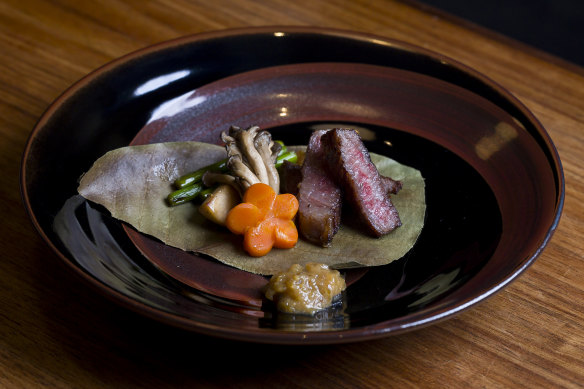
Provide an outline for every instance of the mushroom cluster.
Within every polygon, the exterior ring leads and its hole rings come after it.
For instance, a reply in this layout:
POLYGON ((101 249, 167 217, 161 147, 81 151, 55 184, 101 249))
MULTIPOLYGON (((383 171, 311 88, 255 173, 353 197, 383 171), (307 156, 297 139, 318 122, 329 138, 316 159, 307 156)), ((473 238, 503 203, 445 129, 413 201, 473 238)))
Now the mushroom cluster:
POLYGON ((260 130, 259 126, 252 126, 246 129, 235 126, 231 126, 228 132, 223 132, 221 136, 228 154, 227 165, 230 173, 223 173, 208 171, 202 177, 204 185, 210 187, 218 185, 212 195, 203 203, 199 209, 204 216, 219 224, 223 224, 229 210, 238 203, 247 189, 253 184, 262 183, 269 185, 278 194, 280 190, 280 178, 276 166, 276 160, 282 147, 279 143, 273 141, 271 135, 268 131, 260 130))
POLYGON ((270 132, 261 130, 258 126, 252 126, 246 129, 234 126, 230 126, 229 132, 222 132, 221 138, 225 144, 228 156, 227 164, 230 174, 207 171, 203 177, 203 181, 206 186, 212 186, 218 184, 228 184, 233 186, 241 196, 247 188, 256 183, 264 183, 270 185, 275 192, 279 194, 280 182, 279 175, 275 165, 277 157, 281 149, 281 145, 273 141, 270 132))

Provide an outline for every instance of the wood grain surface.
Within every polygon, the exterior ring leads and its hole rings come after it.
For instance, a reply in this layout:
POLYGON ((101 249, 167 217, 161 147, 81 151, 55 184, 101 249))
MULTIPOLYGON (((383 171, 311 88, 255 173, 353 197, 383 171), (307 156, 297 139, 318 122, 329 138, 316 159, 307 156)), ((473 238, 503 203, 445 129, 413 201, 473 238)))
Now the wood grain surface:
POLYGON ((574 388, 584 386, 584 74, 583 69, 417 5, 387 0, 320 1, 316 0, 196 1, 142 1, 4 0, 0 2, 0 210, 2 214, 0 246, 0 388, 137 388, 202 387, 221 388, 336 387, 340 388, 417 387, 457 388, 482 387, 574 388), (451 319, 414 332, 373 341, 336 346, 290 347, 245 344, 186 333, 132 313, 102 297, 67 271, 31 225, 19 195, 19 172, 23 148, 36 121, 59 94, 87 73, 120 56, 152 44, 188 34, 234 27, 264 25, 299 25, 329 27, 368 32, 408 42, 443 53, 473 67, 508 89, 531 109, 550 134, 561 156, 566 179, 566 197, 563 217, 553 238, 538 260, 518 280, 482 304, 451 319))

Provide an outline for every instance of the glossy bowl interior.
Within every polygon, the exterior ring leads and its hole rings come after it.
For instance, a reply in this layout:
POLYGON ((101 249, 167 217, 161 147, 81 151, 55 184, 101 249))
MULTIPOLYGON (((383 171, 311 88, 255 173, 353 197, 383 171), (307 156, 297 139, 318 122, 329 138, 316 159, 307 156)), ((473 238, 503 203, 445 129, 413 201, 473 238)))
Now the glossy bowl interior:
POLYGON ((224 31, 192 36, 150 47, 115 61, 80 80, 51 105, 33 131, 23 157, 22 190, 25 203, 35 227, 66 264, 100 292, 131 309, 169 324, 210 335, 255 342, 301 344, 349 342, 400 333, 445 319, 487 298, 516 278, 535 260, 555 230, 563 206, 564 184, 560 160, 547 133, 529 111, 510 94, 484 76, 448 58, 420 48, 383 38, 347 32, 305 28, 257 28, 224 31), (129 238, 123 227, 104 210, 76 196, 76 180, 103 152, 130 144, 189 139, 217 143, 218 133, 231 124, 245 125, 254 123, 268 129, 288 143, 306 143, 311 129, 336 125, 358 127, 369 149, 420 169, 427 182, 428 213, 424 230, 412 252, 396 263, 370 270, 350 287, 342 303, 315 318, 291 317, 274 313, 269 305, 246 304, 191 287, 160 271, 156 260, 177 261, 181 255, 152 240, 145 244, 129 238))

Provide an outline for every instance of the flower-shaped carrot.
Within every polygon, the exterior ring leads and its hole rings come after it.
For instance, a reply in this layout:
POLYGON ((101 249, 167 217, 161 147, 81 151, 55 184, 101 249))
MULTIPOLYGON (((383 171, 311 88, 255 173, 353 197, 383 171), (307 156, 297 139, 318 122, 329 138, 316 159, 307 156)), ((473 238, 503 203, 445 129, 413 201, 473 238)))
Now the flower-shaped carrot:
POLYGON ((243 197, 243 202, 232 208, 227 217, 226 222, 227 229, 236 234, 244 235, 243 245, 246 252, 252 256, 258 257, 267 254, 273 247, 280 248, 293 248, 298 240, 298 232, 294 223, 293 219, 298 209, 298 201, 294 195, 288 194, 282 194, 276 195, 275 191, 268 185, 263 183, 257 183, 247 189, 243 197))

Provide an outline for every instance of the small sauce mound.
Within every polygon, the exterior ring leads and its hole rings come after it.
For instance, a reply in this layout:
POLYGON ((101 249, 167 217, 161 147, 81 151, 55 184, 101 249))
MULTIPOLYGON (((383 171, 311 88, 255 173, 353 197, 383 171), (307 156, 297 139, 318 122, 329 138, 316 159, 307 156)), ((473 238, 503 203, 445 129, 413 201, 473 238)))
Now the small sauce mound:
POLYGON ((272 276, 264 292, 267 299, 274 301, 279 311, 290 313, 298 313, 311 314, 331 306, 333 298, 344 290, 346 286, 344 278, 340 275, 339 271, 330 269, 327 265, 318 263, 307 263, 304 267, 298 264, 294 264, 286 271, 278 273, 272 276))

